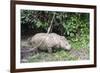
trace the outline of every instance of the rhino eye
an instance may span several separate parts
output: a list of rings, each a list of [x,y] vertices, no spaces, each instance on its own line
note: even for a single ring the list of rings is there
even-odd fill
[[[66,45],[68,45],[67,43]]]

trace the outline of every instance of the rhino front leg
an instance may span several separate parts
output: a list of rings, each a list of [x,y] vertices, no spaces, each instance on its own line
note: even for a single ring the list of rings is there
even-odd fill
[[[48,52],[51,53],[52,53],[52,48],[48,48]]]

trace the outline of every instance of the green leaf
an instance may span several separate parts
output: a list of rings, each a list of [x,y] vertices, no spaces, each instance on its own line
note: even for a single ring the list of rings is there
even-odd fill
[[[73,37],[74,35],[74,33],[70,33],[70,36]]]
[[[39,20],[36,24],[38,28],[42,25],[42,24]]]

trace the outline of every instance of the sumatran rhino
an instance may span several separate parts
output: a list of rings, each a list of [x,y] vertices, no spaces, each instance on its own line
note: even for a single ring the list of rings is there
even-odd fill
[[[67,39],[63,36],[61,36],[55,33],[48,33],[50,34],[44,33],[38,33],[32,37],[30,41],[31,44],[33,49],[37,49],[36,48],[43,50],[48,50],[49,53],[51,53],[53,48],[62,48],[66,50],[70,50],[71,49],[71,45],[68,43]]]

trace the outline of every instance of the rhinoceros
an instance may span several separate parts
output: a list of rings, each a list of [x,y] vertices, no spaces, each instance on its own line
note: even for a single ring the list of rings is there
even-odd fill
[[[51,51],[55,48],[61,48],[66,50],[70,50],[71,48],[71,46],[68,41],[64,36],[61,36],[55,33],[38,33],[34,35],[30,40],[30,44],[31,44],[33,49],[38,48],[42,50],[48,50],[48,52],[53,52]]]

